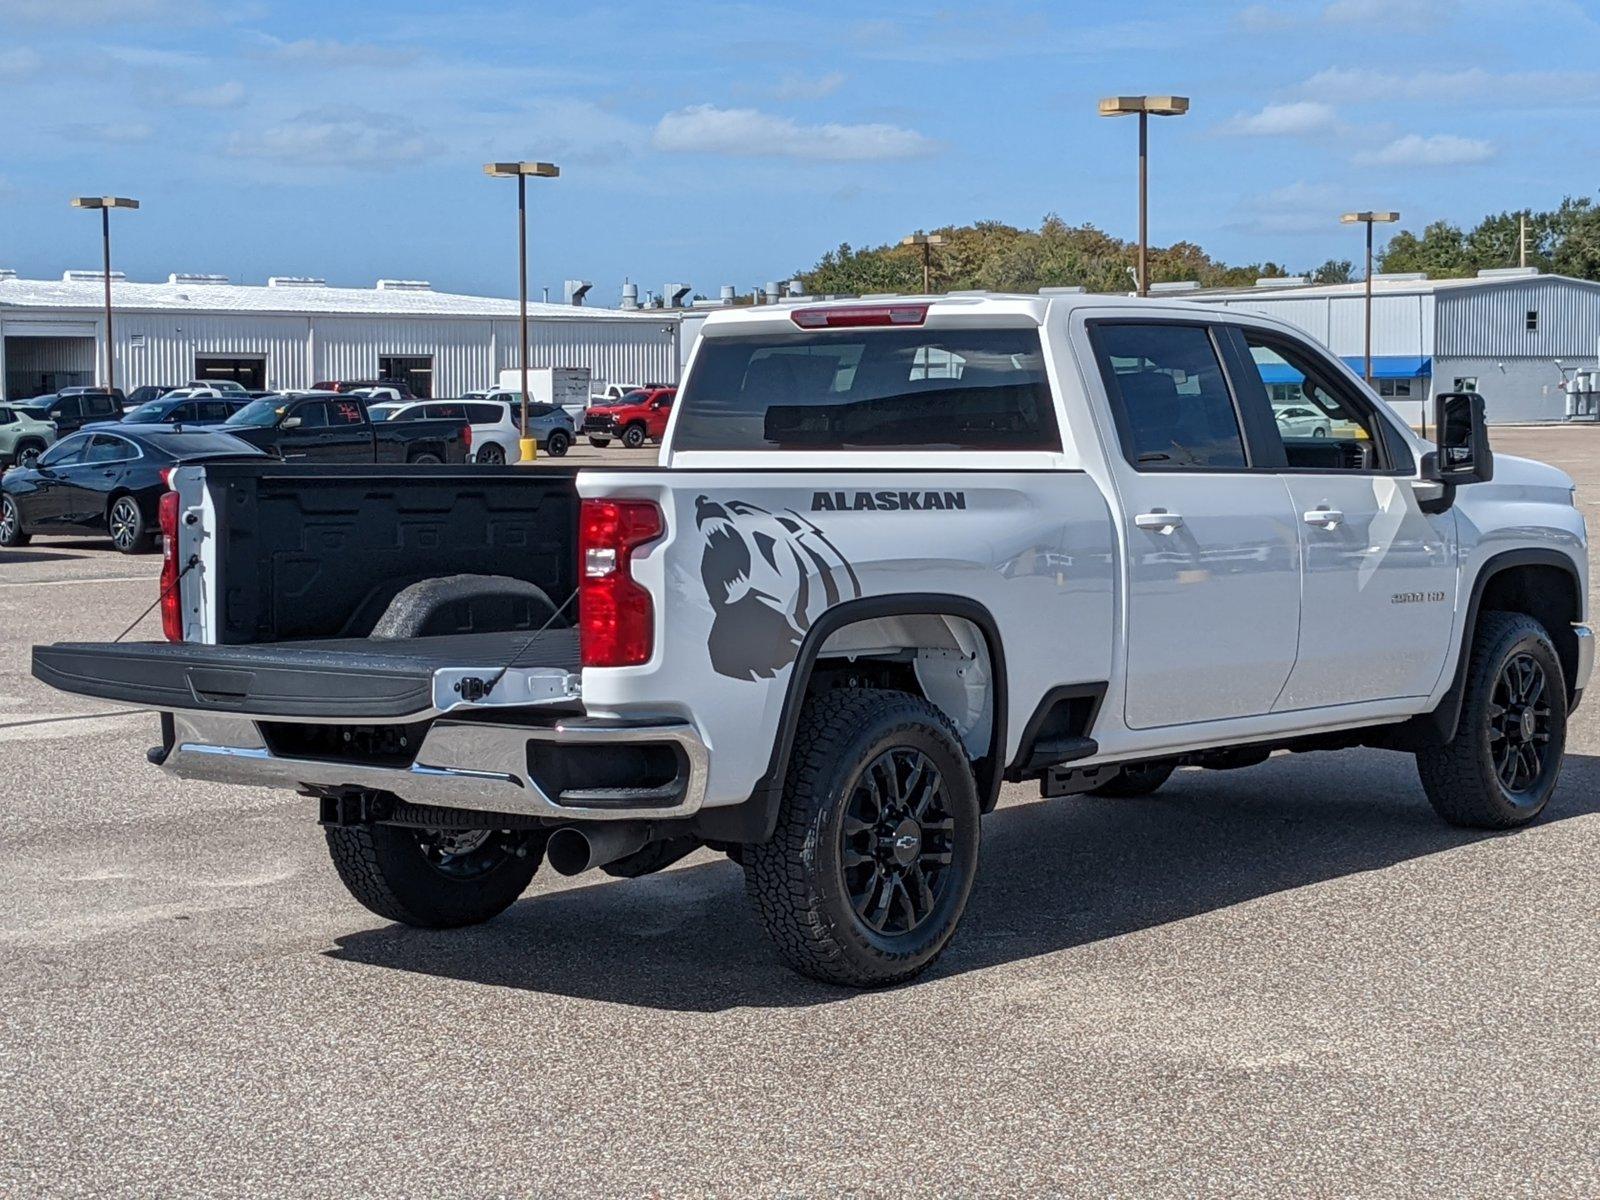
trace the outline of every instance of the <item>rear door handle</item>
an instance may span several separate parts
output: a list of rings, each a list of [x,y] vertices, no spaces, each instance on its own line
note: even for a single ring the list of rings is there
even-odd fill
[[[1134,524],[1138,529],[1160,532],[1169,534],[1183,524],[1183,518],[1180,514],[1168,512],[1164,510],[1155,510],[1148,513],[1142,513],[1134,515]]]
[[[1341,511],[1325,507],[1321,507],[1303,513],[1303,520],[1306,524],[1331,529],[1339,525],[1344,519]]]

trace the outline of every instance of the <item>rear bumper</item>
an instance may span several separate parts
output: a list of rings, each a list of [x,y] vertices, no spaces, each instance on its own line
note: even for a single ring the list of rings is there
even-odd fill
[[[177,711],[173,714],[171,740],[160,766],[180,778],[232,784],[330,792],[353,790],[386,791],[414,803],[551,818],[559,821],[674,818],[698,813],[705,798],[708,753],[695,728],[685,723],[613,724],[576,720],[538,727],[440,719],[431,725],[410,765],[389,765],[292,757],[272,751],[256,722],[248,718]],[[550,751],[611,746],[670,748],[680,766],[671,785],[561,791],[532,767]]]

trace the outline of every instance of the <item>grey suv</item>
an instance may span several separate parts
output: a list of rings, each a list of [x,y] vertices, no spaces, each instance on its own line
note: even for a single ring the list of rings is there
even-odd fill
[[[17,465],[28,455],[41,453],[57,439],[55,426],[50,421],[40,419],[27,410],[0,403],[0,468]]]

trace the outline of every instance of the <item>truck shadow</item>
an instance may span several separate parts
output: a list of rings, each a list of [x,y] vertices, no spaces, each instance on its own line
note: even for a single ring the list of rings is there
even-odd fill
[[[939,978],[1032,958],[1183,919],[1278,893],[1441,853],[1502,835],[1455,829],[1440,822],[1426,803],[1408,756],[1359,751],[1280,758],[1238,773],[1182,771],[1155,797],[1134,801],[1085,797],[1006,805],[985,820],[981,869],[962,925],[951,948],[924,978]],[[441,934],[393,926],[340,936],[332,958],[494,986],[666,1010],[711,1012],[740,1007],[801,1007],[849,1000],[855,993],[802,979],[777,962],[743,894],[742,871],[729,861],[703,862],[636,881],[611,881],[530,895],[488,925]],[[1541,825],[1600,812],[1600,757],[1569,755],[1559,791]]]
[[[36,562],[80,559],[86,557],[84,554],[45,550],[0,550],[0,564],[16,564]]]

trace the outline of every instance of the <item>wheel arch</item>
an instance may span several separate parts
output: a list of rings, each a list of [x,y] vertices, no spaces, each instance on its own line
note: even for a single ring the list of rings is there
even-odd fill
[[[1568,699],[1572,700],[1579,650],[1573,623],[1581,620],[1584,612],[1580,572],[1571,557],[1557,550],[1544,548],[1521,548],[1500,552],[1485,560],[1474,578],[1450,684],[1434,711],[1421,718],[1428,732],[1447,742],[1454,737],[1459,723],[1474,635],[1481,612],[1498,610],[1522,613],[1538,621],[1549,631],[1566,678]]]
[[[817,676],[819,659],[830,638],[849,627],[880,619],[927,617],[952,618],[970,623],[981,637],[988,660],[991,721],[986,754],[973,761],[981,806],[986,812],[993,807],[1002,781],[1006,743],[1008,687],[1004,650],[997,623],[987,607],[968,597],[937,593],[906,593],[859,598],[831,607],[814,621],[802,642],[786,686],[773,751],[766,770],[754,787],[739,825],[744,836],[733,840],[767,840],[774,826],[802,709]],[[938,706],[937,701],[920,691],[924,698]]]

